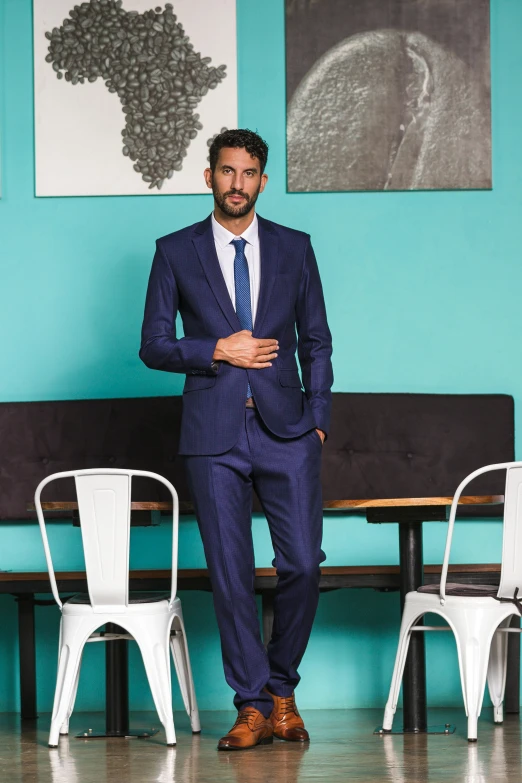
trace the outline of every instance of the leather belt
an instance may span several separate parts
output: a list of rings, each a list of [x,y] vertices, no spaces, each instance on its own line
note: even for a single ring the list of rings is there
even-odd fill
[[[253,397],[248,397],[246,400],[246,407],[249,408],[254,408],[258,407],[256,405]]]

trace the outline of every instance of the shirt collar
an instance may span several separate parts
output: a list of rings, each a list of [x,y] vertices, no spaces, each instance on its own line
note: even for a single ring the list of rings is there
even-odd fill
[[[230,244],[232,240],[239,238],[223,226],[215,219],[214,213],[212,213],[212,228],[215,241],[219,248],[221,249]],[[246,230],[240,235],[248,243],[252,245],[258,242],[258,221],[256,213],[253,220]]]

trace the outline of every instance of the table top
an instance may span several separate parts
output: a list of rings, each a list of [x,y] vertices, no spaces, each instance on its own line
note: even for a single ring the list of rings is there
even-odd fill
[[[338,500],[324,501],[323,508],[330,510],[382,508],[402,507],[400,508],[435,506],[450,506],[453,500],[453,496],[441,496],[439,497],[382,498],[377,499],[345,500]],[[485,505],[502,504],[504,501],[504,495],[485,495],[481,496],[461,496],[458,505]]]
[[[323,502],[323,510],[353,510],[375,508],[405,508],[435,506],[450,506],[453,500],[452,496],[441,496],[439,497],[430,497],[362,499],[332,500]],[[489,505],[502,504],[504,500],[504,495],[482,495],[478,496],[460,496],[459,505]],[[131,505],[131,511],[162,511],[167,512],[172,510],[172,502],[159,502],[133,501]],[[43,511],[78,511],[78,503],[71,501],[50,501],[41,503]],[[185,501],[180,501],[180,511],[192,509],[192,504]],[[27,503],[27,510],[35,510],[35,503]]]

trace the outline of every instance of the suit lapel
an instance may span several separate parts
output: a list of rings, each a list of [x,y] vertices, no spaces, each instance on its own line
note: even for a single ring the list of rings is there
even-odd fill
[[[254,336],[259,336],[260,331],[267,312],[276,278],[278,273],[279,263],[279,243],[276,235],[269,221],[262,218],[258,214],[258,221],[260,248],[261,271],[260,280],[260,290],[258,304],[253,332]]]
[[[241,327],[235,311],[224,279],[216,252],[212,229],[211,216],[197,226],[193,242],[201,264],[214,295],[222,311],[234,332],[240,331]]]

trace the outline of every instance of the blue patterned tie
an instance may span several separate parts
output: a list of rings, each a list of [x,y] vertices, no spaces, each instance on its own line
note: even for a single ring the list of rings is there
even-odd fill
[[[235,291],[235,306],[237,315],[242,329],[253,331],[251,302],[250,282],[248,265],[244,250],[247,241],[241,238],[231,241],[235,249],[234,269]],[[252,391],[249,383],[247,389],[247,398],[252,397]]]

